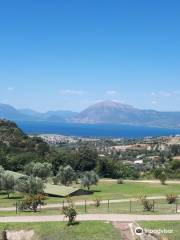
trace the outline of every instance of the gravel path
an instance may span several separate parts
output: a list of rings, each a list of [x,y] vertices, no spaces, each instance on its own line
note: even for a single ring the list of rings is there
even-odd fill
[[[180,221],[180,215],[175,214],[173,215],[139,215],[121,214],[79,214],[77,218],[78,221],[103,221],[122,222],[126,222],[145,221]],[[65,219],[63,215],[52,215],[50,216],[24,216],[0,217],[0,222],[48,222],[61,221],[65,221]]]

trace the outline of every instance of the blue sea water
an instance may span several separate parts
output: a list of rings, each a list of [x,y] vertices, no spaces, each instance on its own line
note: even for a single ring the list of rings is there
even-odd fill
[[[128,138],[139,138],[151,136],[166,136],[180,134],[180,129],[155,128],[153,127],[134,126],[124,125],[99,124],[74,124],[68,123],[46,122],[26,122],[22,121],[24,122],[17,122],[18,125],[25,133],[30,134],[57,134],[77,136],[84,137],[110,137],[117,138],[121,137]]]

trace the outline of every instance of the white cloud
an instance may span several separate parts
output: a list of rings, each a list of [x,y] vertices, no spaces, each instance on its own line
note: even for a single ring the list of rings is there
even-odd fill
[[[114,90],[108,90],[107,89],[106,94],[110,96],[114,96],[118,94],[118,92]]]
[[[14,91],[14,87],[8,87],[8,91]]]
[[[60,89],[59,93],[65,95],[82,95],[88,93],[86,91],[80,90],[65,89],[61,90]]]
[[[164,91],[159,91],[159,95],[165,97],[170,97],[172,94],[172,92]]]

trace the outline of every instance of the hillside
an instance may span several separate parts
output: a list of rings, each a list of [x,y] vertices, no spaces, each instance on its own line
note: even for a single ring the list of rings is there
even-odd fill
[[[12,170],[20,170],[24,165],[24,164],[34,160],[34,161],[39,160],[37,161],[41,161],[41,159],[45,159],[49,151],[49,147],[41,138],[35,137],[30,137],[23,133],[21,129],[13,122],[0,119],[0,165],[1,165],[7,169]]]
[[[20,143],[21,143],[27,139],[28,138],[22,131],[22,130],[17,127],[16,123],[10,121],[2,120],[0,118],[0,142],[7,145],[11,145],[12,144],[16,141]]]

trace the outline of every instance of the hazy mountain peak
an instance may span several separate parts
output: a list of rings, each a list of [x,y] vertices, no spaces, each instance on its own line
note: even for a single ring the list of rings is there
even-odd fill
[[[133,106],[129,105],[113,100],[104,100],[106,101],[99,102],[95,104],[90,106],[89,108],[101,107],[114,108],[129,109],[135,108]]]
[[[66,122],[73,123],[71,122],[79,123],[83,123],[94,124],[98,123],[119,124],[148,126],[180,128],[180,112],[161,112],[153,110],[142,110],[135,108],[132,106],[115,101],[104,101],[95,104],[89,107],[80,113],[76,113],[68,111],[50,111],[46,113],[39,113],[28,109],[18,110],[8,104],[4,104],[0,103],[0,118],[5,119],[17,121],[35,121]]]

